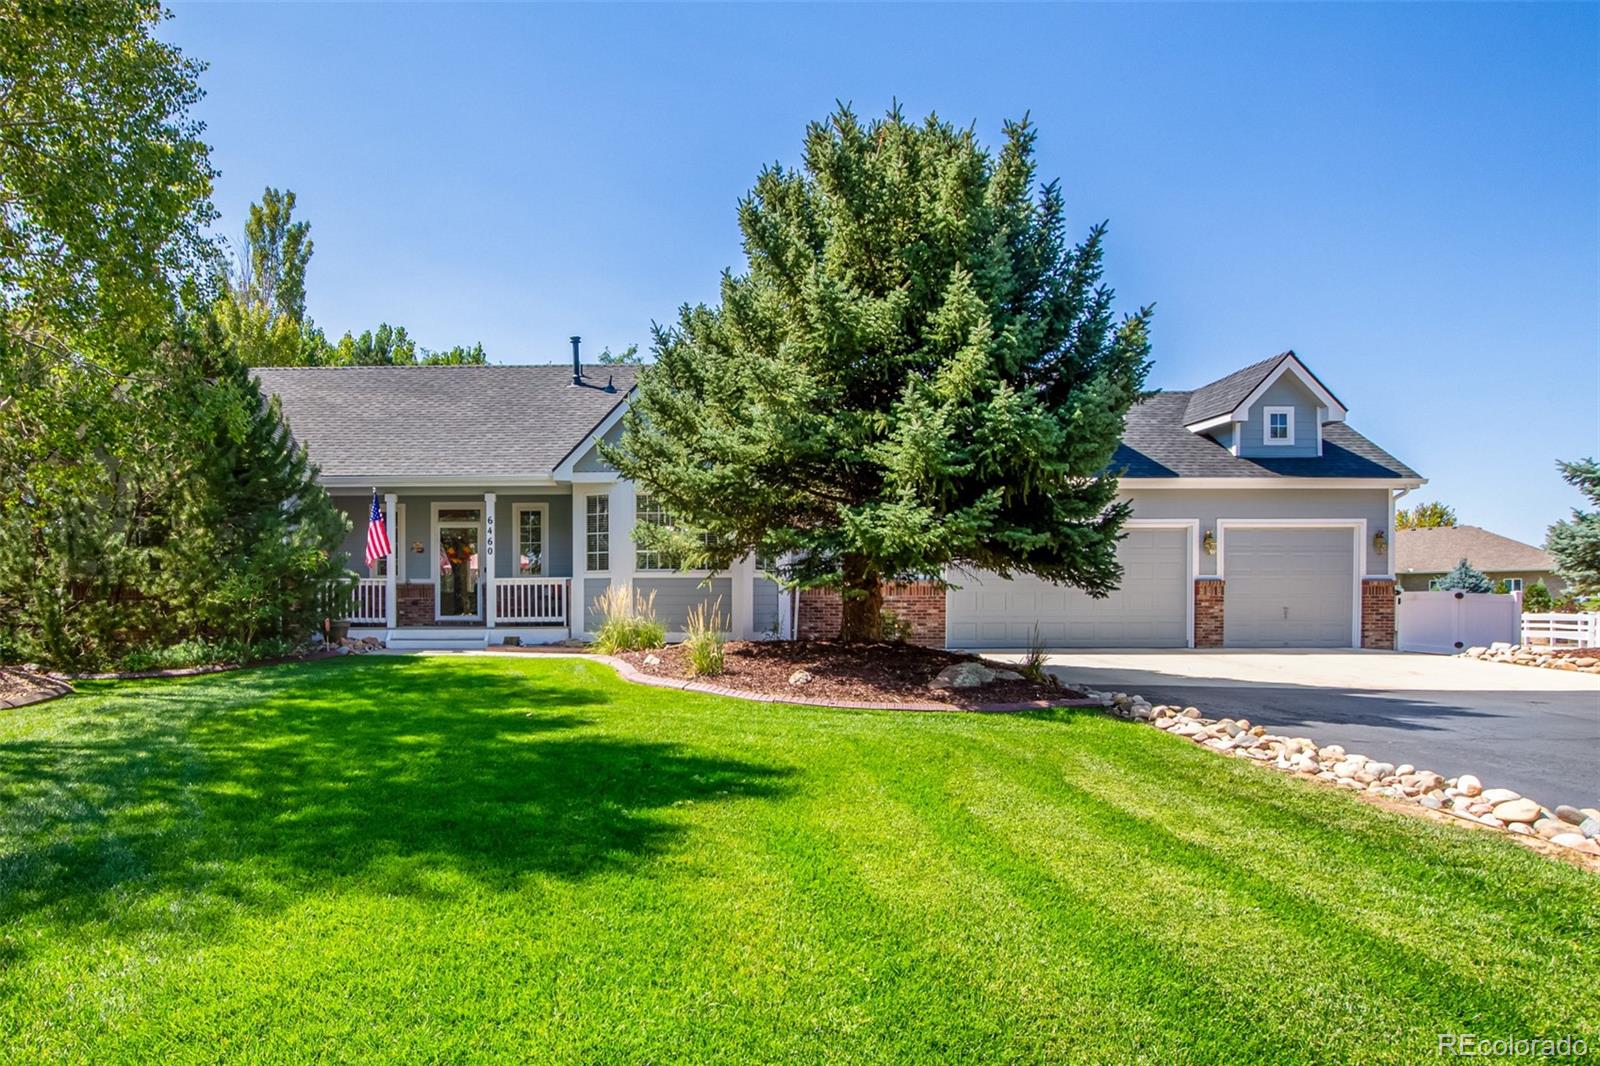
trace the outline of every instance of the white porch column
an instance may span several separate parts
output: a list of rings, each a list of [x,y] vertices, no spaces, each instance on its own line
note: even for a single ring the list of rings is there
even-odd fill
[[[732,638],[738,640],[754,640],[754,582],[757,570],[755,556],[749,555],[735,562],[731,569],[732,601],[730,605],[730,630]]]
[[[572,514],[570,528],[572,543],[572,571],[571,586],[567,609],[569,631],[574,638],[586,638],[586,605],[584,592],[586,568],[586,497],[581,484],[575,482],[572,486]]]
[[[486,628],[491,631],[495,628],[497,619],[497,598],[495,586],[496,534],[495,509],[496,493],[486,492],[484,496],[484,519],[483,572],[482,583],[484,588]]]
[[[632,481],[619,481],[612,484],[609,489],[610,511],[610,574],[613,587],[620,587],[629,604],[633,602],[633,582],[636,569],[636,549],[633,537],[636,520],[636,488]]]
[[[397,566],[401,553],[396,550],[397,545],[403,545],[405,531],[397,529],[395,525],[396,503],[396,493],[385,494],[385,522],[389,537],[390,550],[386,559],[385,572],[385,582],[386,627],[390,630],[397,628]]]

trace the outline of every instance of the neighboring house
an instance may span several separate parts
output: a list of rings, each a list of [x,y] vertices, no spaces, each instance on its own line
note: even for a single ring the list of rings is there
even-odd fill
[[[397,646],[479,646],[513,636],[528,642],[592,634],[595,598],[613,585],[656,595],[656,611],[676,634],[693,604],[719,601],[735,636],[837,634],[838,595],[807,590],[794,602],[748,560],[724,574],[682,573],[632,543],[633,524],[660,512],[601,460],[595,445],[618,435],[634,368],[579,366],[574,338],[574,365],[562,366],[279,368],[256,371],[266,391],[279,395],[290,430],[306,447],[353,526],[345,547],[360,570],[371,491],[377,490],[389,514],[397,563],[392,571],[381,562],[363,581],[351,632],[383,636]],[[1159,392],[1132,410],[1115,460],[1134,511],[1120,552],[1125,571],[1121,589],[1100,600],[1037,580],[951,572],[949,592],[925,583],[895,586],[884,597],[919,642],[964,647],[1020,647],[1037,631],[1050,647],[1394,647],[1394,573],[1388,545],[1396,497],[1424,483],[1414,471],[1345,425],[1346,408],[1291,351],[1189,392]]]
[[[1402,590],[1419,591],[1430,589],[1463,559],[1495,582],[1505,581],[1511,591],[1521,591],[1542,579],[1553,595],[1559,597],[1565,588],[1565,582],[1556,572],[1554,559],[1544,550],[1475,526],[1399,529],[1395,536],[1395,565]]]

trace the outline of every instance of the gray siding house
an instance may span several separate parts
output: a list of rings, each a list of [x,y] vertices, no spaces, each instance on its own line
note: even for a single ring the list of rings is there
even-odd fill
[[[613,586],[655,595],[656,611],[674,634],[696,603],[719,603],[735,637],[836,635],[837,599],[814,591],[791,597],[747,560],[725,573],[679,572],[633,544],[633,525],[658,513],[650,500],[606,465],[596,444],[617,435],[636,369],[580,365],[274,369],[256,371],[353,524],[346,548],[363,578],[351,619],[353,633],[379,635],[399,647],[478,647],[514,636],[528,643],[591,635],[596,598]],[[913,583],[891,592],[886,605],[915,618],[913,640],[969,648],[1024,647],[1036,629],[1052,647],[1393,647],[1394,571],[1390,542],[1396,498],[1424,483],[1420,475],[1345,424],[1346,408],[1293,352],[1284,352],[1190,392],[1160,391],[1131,410],[1115,463],[1134,513],[1120,551],[1126,574],[1118,592],[1099,600],[1031,578],[951,570],[941,612],[928,609],[930,590]],[[369,569],[361,565],[372,492],[388,514],[394,555]]]

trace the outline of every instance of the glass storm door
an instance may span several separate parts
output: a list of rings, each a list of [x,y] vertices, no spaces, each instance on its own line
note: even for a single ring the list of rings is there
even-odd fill
[[[479,551],[481,524],[479,508],[442,508],[438,513],[436,546],[438,558],[436,616],[440,619],[476,619],[481,617]]]

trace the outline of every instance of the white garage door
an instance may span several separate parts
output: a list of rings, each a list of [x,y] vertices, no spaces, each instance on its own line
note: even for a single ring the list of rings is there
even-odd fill
[[[1026,648],[1036,625],[1046,647],[1186,647],[1188,640],[1188,614],[1191,589],[1185,530],[1133,530],[1119,545],[1119,558],[1125,570],[1122,587],[1099,601],[1082,592],[1023,575],[1007,581],[989,573],[955,578],[962,588],[949,591],[947,641],[952,648]]]
[[[1224,645],[1231,647],[1351,647],[1352,641],[1354,582],[1354,531],[1349,528],[1303,528],[1261,529],[1228,529],[1224,539]]]

